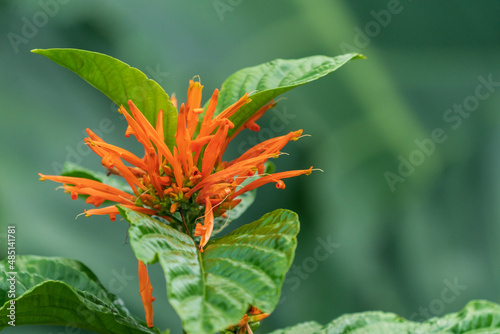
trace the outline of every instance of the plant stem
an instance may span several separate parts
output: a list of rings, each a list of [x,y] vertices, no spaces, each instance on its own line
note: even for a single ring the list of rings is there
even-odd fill
[[[179,210],[182,220],[182,222],[184,226],[186,234],[190,236],[189,230],[185,221],[184,213],[183,212],[182,208],[179,208]]]

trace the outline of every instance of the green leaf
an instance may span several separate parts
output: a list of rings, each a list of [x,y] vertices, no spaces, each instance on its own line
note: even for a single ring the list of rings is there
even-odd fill
[[[433,318],[421,323],[407,320],[393,313],[375,312],[371,311],[367,312],[344,315],[324,326],[319,325],[315,322],[305,323],[279,330],[274,331],[268,334],[294,334],[299,333],[322,334],[346,334],[350,333],[363,334],[385,334],[390,333],[425,334],[431,333],[440,334],[496,334],[500,333],[500,305],[492,302],[481,300],[476,300],[468,303],[462,311],[456,313],[452,313],[439,318]]]
[[[272,334],[299,334],[308,333],[308,334],[317,332],[323,328],[323,326],[318,323],[314,321],[309,321],[311,322],[307,322],[283,329],[277,330],[272,332]]]
[[[164,113],[164,127],[166,142],[171,148],[175,145],[174,135],[176,130],[177,112],[166,93],[160,85],[140,71],[112,57],[100,53],[74,49],[35,49],[31,52],[45,56],[58,64],[71,70],[107,96],[118,106],[122,105],[128,110],[128,100],[132,100],[139,109],[144,114],[151,124],[155,125],[160,108]]]
[[[265,215],[260,219],[244,226],[221,238],[211,240],[206,246],[203,253],[199,252],[193,240],[187,235],[146,215],[118,206],[121,215],[132,225],[129,230],[130,242],[137,258],[148,264],[160,262],[165,274],[169,301],[180,317],[187,333],[212,334],[238,322],[251,304],[266,313],[271,313],[277,305],[284,277],[292,262],[296,245],[296,236],[299,230],[299,222],[296,214],[286,210],[277,210]]]
[[[284,93],[296,87],[318,79],[334,71],[349,61],[355,59],[365,58],[359,54],[352,53],[335,57],[319,56],[314,56],[298,59],[289,60],[277,59],[273,61],[256,66],[242,69],[236,72],[227,78],[222,85],[219,97],[216,113],[216,115],[235,102],[248,91],[250,94],[251,102],[244,106],[235,114],[229,119],[235,124],[234,128],[229,133],[229,137],[239,128],[256,112],[263,106],[279,95]]]
[[[94,331],[98,333],[124,333],[137,334],[141,333],[158,334],[159,330],[155,328],[147,328],[144,322],[130,315],[129,311],[123,306],[123,301],[107,291],[91,270],[78,261],[61,258],[50,258],[35,256],[24,255],[16,257],[15,266],[15,274],[11,274],[10,266],[6,258],[0,264],[0,306],[0,330],[10,326],[9,321],[13,320],[7,316],[11,314],[10,282],[9,278],[14,277],[16,282],[15,305],[15,326],[25,325],[46,324],[75,327]]]

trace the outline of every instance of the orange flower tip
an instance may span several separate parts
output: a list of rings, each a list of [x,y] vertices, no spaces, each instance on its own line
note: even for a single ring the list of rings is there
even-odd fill
[[[254,315],[249,317],[248,322],[257,322],[262,320],[266,318],[271,314],[267,313],[261,313],[263,314]]]
[[[170,99],[170,101],[175,108],[177,109],[178,106],[177,101],[175,94],[176,93],[172,93]]]
[[[172,169],[169,167],[165,165],[162,167],[162,168],[165,173],[166,174],[167,174],[171,175],[172,173]]]
[[[126,139],[127,137],[128,139],[133,132],[133,130],[131,126],[129,125],[126,130],[125,135]]]
[[[46,179],[46,178],[42,176],[38,179],[41,181],[45,181]]]
[[[263,312],[256,307],[252,306],[251,306],[249,311],[248,312],[249,314],[254,315],[260,314]]]
[[[193,111],[195,114],[199,114],[203,113],[204,109],[202,108],[194,108]]]
[[[240,199],[236,199],[231,202],[231,206],[233,207],[239,204],[239,202],[240,204],[242,200]]]
[[[302,136],[303,131],[301,128],[300,130],[294,131],[291,139],[292,140],[296,141],[297,140],[301,138],[307,136],[311,136],[309,135],[304,135]]]
[[[250,317],[246,314],[245,313],[240,321],[237,325],[238,327],[242,327],[246,325],[248,322],[249,318]]]
[[[173,215],[175,213],[179,205],[179,202],[175,202],[171,205],[170,210],[170,211]]]
[[[248,124],[247,123],[247,128],[251,131],[255,132],[259,132],[260,130],[260,126],[257,124],[253,122],[252,122]]]
[[[156,300],[155,297],[152,297],[151,300],[153,302]]]
[[[286,187],[285,183],[281,180],[278,180],[276,183],[276,188],[279,189],[285,189]]]

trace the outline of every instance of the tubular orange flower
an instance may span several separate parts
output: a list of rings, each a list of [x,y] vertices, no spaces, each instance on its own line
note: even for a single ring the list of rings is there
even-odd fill
[[[282,179],[287,178],[298,176],[304,174],[309,175],[312,171],[312,167],[308,168],[310,169],[305,170],[289,171],[263,176],[243,187],[231,195],[230,198],[232,199],[246,192],[254,189],[271,182],[275,182],[278,189],[285,189],[285,185]]]
[[[238,330],[238,334],[244,334],[248,333],[251,334],[253,333],[248,323],[255,322],[259,322],[266,318],[271,314],[267,313],[262,313],[258,308],[251,306],[247,312],[243,316],[241,320],[235,325],[227,328],[232,331]]]
[[[209,196],[205,200],[205,210],[204,223],[203,227],[199,222],[195,228],[194,236],[201,236],[200,243],[200,251],[203,252],[203,248],[208,241],[212,233],[214,224],[214,218],[212,206]]]
[[[156,300],[152,295],[153,288],[150,282],[146,266],[143,262],[139,260],[138,263],[138,269],[140,292],[141,298],[144,306],[147,325],[149,327],[153,327],[153,309],[152,302]]]
[[[107,143],[87,128],[88,137],[85,142],[102,160],[102,165],[107,169],[108,174],[122,177],[130,187],[130,192],[123,191],[101,182],[84,178],[65,176],[48,176],[40,173],[41,181],[46,179],[62,183],[65,191],[70,193],[72,199],[77,199],[79,195],[87,197],[85,202],[95,205],[95,209],[85,210],[85,215],[109,215],[113,221],[119,212],[114,204],[118,204],[142,213],[163,217],[174,227],[193,237],[199,237],[199,247],[201,252],[212,235],[215,218],[226,217],[226,211],[238,206],[241,201],[238,197],[244,193],[271,182],[276,183],[277,188],[284,189],[285,185],[282,179],[311,173],[312,167],[308,169],[269,174],[264,173],[266,160],[280,155],[283,148],[288,142],[298,140],[303,130],[293,131],[285,135],[270,139],[256,145],[232,161],[222,161],[225,149],[238,132],[246,128],[255,131],[260,129],[256,122],[266,111],[276,104],[272,101],[265,105],[256,112],[241,126],[229,135],[234,126],[230,119],[243,106],[252,100],[247,92],[233,104],[215,115],[219,94],[217,89],[213,92],[203,117],[201,105],[203,86],[198,81],[190,80],[187,100],[179,109],[174,147],[168,147],[165,142],[163,127],[163,110],[159,111],[155,126],[150,123],[132,101],[128,101],[129,114],[122,105],[119,109],[129,125],[124,136],[133,135],[144,148],[144,154],[142,158],[124,149]],[[172,96],[171,101],[177,106],[177,100]],[[113,205],[100,207],[107,202]],[[203,219],[203,224],[197,223],[198,219]],[[251,177],[253,182],[244,182]]]

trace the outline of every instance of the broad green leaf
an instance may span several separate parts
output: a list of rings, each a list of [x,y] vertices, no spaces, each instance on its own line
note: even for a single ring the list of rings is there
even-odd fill
[[[324,327],[318,323],[314,321],[309,321],[311,322],[307,322],[283,329],[277,330],[272,332],[272,334],[302,334],[306,333],[310,334],[320,330]]]
[[[452,313],[439,318],[433,318],[423,322],[416,322],[407,320],[393,313],[375,312],[371,311],[367,312],[344,315],[324,326],[318,324],[313,322],[305,323],[279,330],[274,331],[269,334],[296,334],[300,333],[317,334],[390,334],[395,333],[418,334],[492,334],[500,334],[500,305],[492,302],[481,300],[476,300],[468,303],[462,311],[456,313]]]
[[[131,245],[138,259],[148,264],[160,262],[165,274],[169,301],[181,318],[186,333],[212,334],[238,322],[251,304],[264,312],[270,313],[277,305],[284,277],[292,262],[296,245],[296,236],[299,230],[299,222],[296,214],[286,210],[277,210],[265,215],[260,219],[244,226],[221,238],[211,240],[206,246],[203,253],[199,252],[193,240],[188,236],[148,216],[118,206],[121,214],[131,225],[129,232]]]
[[[14,277],[16,282],[15,295],[15,326],[25,325],[46,324],[74,327],[91,330],[98,333],[153,334],[158,334],[159,330],[155,328],[147,328],[144,322],[132,316],[124,306],[123,301],[107,291],[91,270],[78,261],[61,258],[52,258],[24,255],[16,257],[15,268],[16,274],[12,274],[10,266],[6,259],[0,262],[0,306],[0,330],[11,326],[8,322],[14,320],[8,317],[11,313],[10,279]]]
[[[139,109],[144,114],[151,124],[155,125],[160,108],[164,113],[164,127],[166,142],[170,147],[174,147],[174,135],[176,130],[177,112],[166,93],[160,85],[140,71],[112,57],[100,53],[74,49],[35,49],[31,51],[45,56],[58,64],[71,70],[107,96],[118,106],[122,105],[128,110],[128,100],[132,100]]]
[[[392,313],[376,312],[364,312],[366,313],[344,315],[328,324],[322,329],[314,333],[318,334],[335,333],[348,333],[355,332],[361,334],[369,334],[396,333],[410,331],[414,331],[416,323],[410,322]],[[431,327],[427,324],[419,324],[420,328],[425,328],[425,333],[431,330]]]
[[[235,102],[246,93],[250,93],[251,102],[244,106],[235,114],[230,119],[234,124],[234,128],[230,130],[229,137],[239,128],[254,114],[263,106],[279,95],[284,93],[296,87],[318,79],[334,71],[349,61],[355,59],[365,58],[359,54],[352,53],[335,57],[319,56],[314,56],[298,59],[289,60],[279,59],[256,66],[242,69],[229,76],[223,83],[219,94],[219,98],[216,113],[217,114]]]

